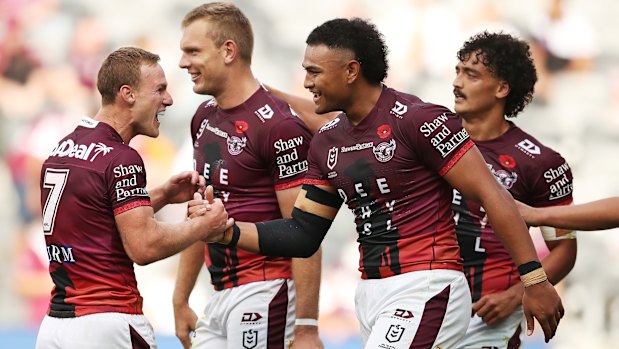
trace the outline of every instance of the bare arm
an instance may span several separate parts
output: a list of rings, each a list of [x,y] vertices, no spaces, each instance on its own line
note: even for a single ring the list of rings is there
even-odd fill
[[[463,156],[444,177],[450,184],[465,196],[480,203],[486,210],[489,220],[498,236],[518,266],[531,261],[539,261],[526,226],[519,213],[511,196],[496,180],[488,170],[482,157],[477,148],[473,147],[467,152]],[[543,329],[547,343],[554,336],[558,323],[564,312],[560,298],[550,283],[547,280],[525,288],[523,299],[524,312],[527,319],[527,327],[529,336],[533,331],[534,325],[533,318],[537,319]]]
[[[306,124],[313,134],[314,134],[326,123],[336,117],[340,113],[335,112],[324,114],[315,114],[315,105],[312,100],[292,95],[276,89],[270,86],[265,86],[271,94],[287,102],[291,107],[298,114],[302,121]]]
[[[619,197],[613,197],[582,204],[566,206],[557,206],[538,208],[534,208],[518,202],[518,207],[523,217],[527,223],[533,226],[547,225],[572,230],[599,230],[610,229],[619,227]]]
[[[313,319],[317,320],[319,311],[318,307],[321,278],[321,270],[322,252],[320,248],[314,255],[309,258],[292,258],[292,269],[296,292],[296,319]],[[322,348],[323,345],[318,335],[318,326],[295,326],[294,348],[304,347],[313,348]],[[276,191],[281,213],[284,218],[291,218],[291,213],[296,199],[301,188],[299,187]]]
[[[183,250],[195,242],[206,238],[212,234],[217,234],[224,231],[233,224],[233,220],[228,218],[221,201],[217,200],[211,206],[210,210],[202,213],[201,217],[180,223],[165,223],[157,221],[154,216],[154,211],[152,207],[148,206],[137,207],[117,215],[115,219],[125,250],[130,258],[139,265],[145,265],[166,258]]]
[[[191,293],[194,288],[201,269],[204,262],[204,251],[205,243],[200,240],[181,252],[173,296],[173,301],[176,335],[183,345],[185,349],[189,349],[191,342],[189,336],[189,332],[195,330],[197,319],[196,313],[189,307],[189,298]]]

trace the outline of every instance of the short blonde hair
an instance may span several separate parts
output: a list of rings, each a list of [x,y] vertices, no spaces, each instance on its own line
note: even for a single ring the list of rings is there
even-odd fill
[[[227,40],[231,40],[235,42],[238,48],[240,57],[249,64],[251,62],[253,47],[253,32],[249,20],[238,7],[230,3],[216,2],[201,5],[191,10],[184,18],[182,22],[182,27],[185,28],[196,20],[205,19],[215,25],[212,31],[206,34],[210,36],[216,46],[220,46]]]

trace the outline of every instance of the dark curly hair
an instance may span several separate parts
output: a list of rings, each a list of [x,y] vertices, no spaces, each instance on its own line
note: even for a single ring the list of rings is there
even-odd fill
[[[352,51],[361,65],[361,70],[364,77],[372,84],[379,84],[387,77],[388,64],[387,55],[388,49],[384,41],[383,35],[378,31],[375,25],[365,20],[358,18],[347,19],[341,18],[337,18],[326,22],[315,28],[309,35],[306,41],[307,45],[319,45],[323,44],[332,49],[344,49]]]
[[[457,53],[457,58],[463,62],[467,60],[473,55],[497,78],[506,82],[510,88],[510,92],[506,99],[505,116],[509,118],[517,116],[532,99],[537,76],[536,69],[534,65],[528,43],[504,32],[492,33],[485,31],[472,36]]]

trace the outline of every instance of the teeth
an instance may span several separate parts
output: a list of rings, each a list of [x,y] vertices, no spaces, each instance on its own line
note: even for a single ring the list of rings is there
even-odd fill
[[[157,113],[156,116],[157,121],[159,121],[159,118],[164,116],[165,115],[165,111],[161,111]]]

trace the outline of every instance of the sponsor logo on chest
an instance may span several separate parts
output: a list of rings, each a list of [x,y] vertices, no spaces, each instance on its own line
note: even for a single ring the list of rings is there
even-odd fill
[[[100,155],[104,156],[111,152],[114,148],[110,147],[103,143],[90,143],[89,145],[77,144],[71,139],[68,139],[58,144],[51,152],[50,156],[59,157],[66,157],[84,160],[88,160],[92,162]]]

